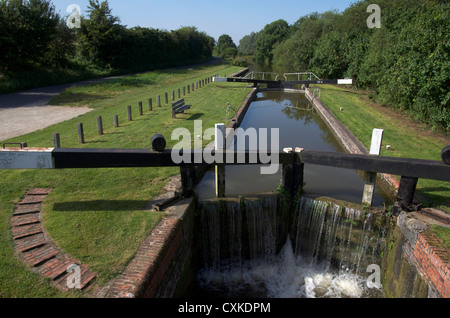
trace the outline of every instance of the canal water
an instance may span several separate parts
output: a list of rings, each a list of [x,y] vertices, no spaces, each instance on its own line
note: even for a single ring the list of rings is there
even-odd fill
[[[303,93],[296,92],[262,91],[257,94],[256,100],[252,102],[244,118],[240,127],[245,130],[251,128],[267,128],[269,142],[271,138],[271,129],[279,129],[279,150],[289,147],[294,148],[298,147],[310,150],[336,152],[345,152],[312,105]],[[304,188],[304,193],[313,196],[324,196],[361,204],[364,185],[362,173],[352,170],[312,165],[305,165]],[[228,197],[271,192],[276,190],[280,183],[281,175],[281,167],[275,175],[262,175],[260,166],[226,166],[226,196]],[[209,171],[198,186],[199,200],[211,199],[215,197],[215,178],[214,171]],[[384,194],[377,186],[374,201],[374,206],[381,206],[390,199]]]
[[[202,208],[199,212],[199,244],[202,255],[203,265],[198,274],[195,297],[270,298],[374,298],[385,297],[379,285],[369,285],[368,270],[380,263],[380,258],[386,245],[385,228],[375,226],[376,218],[370,214],[342,206],[328,198],[361,204],[364,186],[362,172],[307,164],[304,171],[304,193],[292,212],[286,212],[276,195],[261,196],[262,193],[274,193],[280,184],[281,168],[274,175],[261,175],[261,166],[226,166],[226,197],[239,199],[230,199],[220,202],[215,201],[215,178],[214,171],[207,172],[197,189]],[[251,104],[240,126],[243,130],[267,128],[269,141],[271,128],[279,129],[279,151],[287,147],[330,152],[345,152],[304,94],[299,92],[261,91]],[[391,201],[377,186],[374,198],[374,206],[382,206]],[[249,144],[233,146],[238,150],[249,150]],[[286,227],[286,213],[289,222]]]

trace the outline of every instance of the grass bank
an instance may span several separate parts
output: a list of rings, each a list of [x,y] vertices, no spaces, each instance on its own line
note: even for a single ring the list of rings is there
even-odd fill
[[[128,69],[122,69],[102,68],[89,63],[74,59],[67,62],[64,67],[56,67],[35,65],[26,70],[13,72],[15,74],[4,74],[0,73],[0,94],[10,93],[25,90],[75,82],[112,76],[124,75],[145,72],[141,69],[132,68]],[[155,67],[161,69],[171,67],[171,65],[161,65]],[[202,63],[202,60],[197,62]],[[207,63],[208,61],[203,61]]]
[[[48,196],[43,209],[43,223],[51,238],[66,252],[89,266],[99,274],[96,283],[102,285],[115,278],[131,259],[142,241],[164,215],[160,213],[144,211],[145,205],[160,192],[170,177],[179,174],[179,168],[145,168],[141,169],[75,169],[46,171],[38,170],[0,170],[0,297],[76,297],[81,295],[75,293],[63,294],[54,288],[44,279],[32,273],[14,254],[9,224],[15,206],[29,188],[54,188],[53,192]],[[178,142],[170,140],[174,128],[183,127],[193,131],[195,120],[202,120],[204,131],[219,122],[225,122],[227,102],[239,106],[250,91],[241,84],[219,85],[213,82],[185,96],[186,102],[193,107],[184,114],[177,115],[177,119],[172,119],[170,104],[164,104],[160,109],[156,105],[156,96],[172,91],[215,74],[228,75],[241,68],[225,65],[213,65],[173,70],[165,70],[105,81],[96,85],[71,88],[52,100],[50,104],[70,107],[87,106],[93,109],[90,113],[40,131],[12,139],[7,142],[28,142],[30,147],[52,147],[52,133],[61,133],[61,147],[90,148],[150,148],[150,137],[157,133],[165,135],[169,148]],[[80,145],[77,140],[76,123],[84,123],[86,144]],[[97,135],[96,116],[102,116],[104,123],[104,135]],[[133,122],[127,122],[126,108],[130,104],[133,108]],[[144,102],[144,116],[138,116],[137,107],[139,100]],[[153,112],[148,111],[147,102],[148,98],[154,98]],[[119,115],[120,128],[113,127],[113,115]]]
[[[377,128],[384,129],[384,135],[381,154],[383,156],[413,158],[441,161],[441,151],[445,146],[450,144],[450,140],[448,136],[432,132],[423,125],[414,121],[407,116],[400,114],[385,107],[379,106],[370,99],[368,93],[364,91],[347,88],[341,86],[323,85],[321,89],[321,100],[343,124],[347,126],[369,150],[372,136],[372,129]],[[450,186],[448,182],[444,182],[432,180],[419,179],[417,191],[423,204],[429,207],[437,207],[450,212]],[[391,145],[390,150],[385,146]]]

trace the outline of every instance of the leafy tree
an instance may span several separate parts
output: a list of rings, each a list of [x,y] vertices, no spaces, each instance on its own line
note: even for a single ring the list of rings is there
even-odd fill
[[[125,27],[119,24],[119,17],[113,16],[107,0],[100,3],[99,0],[89,0],[88,13],[90,18],[81,20],[81,29],[80,38],[83,55],[90,61],[100,66],[105,66],[116,67],[121,65],[121,52],[117,49],[121,47],[121,43],[123,39]]]
[[[283,41],[289,34],[289,27],[288,23],[284,20],[280,19],[269,24],[265,26],[258,38],[256,45],[257,50],[256,57],[257,60],[263,61],[267,59],[269,63],[273,60],[273,50],[275,46]]]
[[[44,56],[44,65],[57,66],[62,67],[66,65],[68,61],[75,56],[76,52],[76,44],[77,36],[74,30],[69,28],[64,20],[65,19],[60,19],[56,27],[55,34],[53,40],[49,43],[47,51]]]
[[[345,55],[345,49],[342,44],[343,42],[341,36],[336,31],[330,32],[323,35],[318,42],[312,58],[310,62],[310,66],[313,72],[320,75],[323,78],[341,78],[345,72],[347,64],[344,57]]]
[[[256,51],[256,43],[260,33],[258,31],[257,33],[253,32],[249,35],[247,35],[242,38],[239,43],[238,49],[238,53],[241,55],[254,55]]]
[[[226,34],[224,34],[219,37],[217,44],[217,49],[220,56],[225,57],[234,57],[237,53],[237,48],[235,44],[230,36]]]
[[[273,61],[275,64],[286,65],[292,65],[295,71],[306,71],[310,70],[310,62],[313,57],[318,41],[325,32],[330,32],[334,27],[334,22],[338,13],[332,11],[331,11],[320,14],[316,12],[301,18],[292,26],[292,34],[286,39],[275,47],[273,51],[274,56]]]
[[[49,51],[53,41],[58,38],[59,32],[59,27],[61,22],[60,18],[55,12],[54,6],[47,0],[1,0],[0,5],[0,54],[1,58],[0,67],[3,71],[12,72],[31,67],[37,63],[46,63],[45,58],[50,56]]]

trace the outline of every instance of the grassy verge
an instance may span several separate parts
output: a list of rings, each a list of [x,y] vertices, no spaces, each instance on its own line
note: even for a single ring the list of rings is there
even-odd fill
[[[322,85],[321,90],[321,100],[343,124],[347,126],[366,147],[370,148],[372,133],[373,128],[384,129],[384,135],[381,154],[383,156],[414,158],[441,161],[441,150],[450,143],[450,139],[446,136],[434,133],[407,117],[376,104],[369,99],[366,92],[347,88],[328,85]],[[419,179],[418,192],[425,206],[439,207],[450,213],[450,187],[448,182],[444,182],[432,180]],[[339,110],[342,106],[343,111]],[[387,149],[388,144],[391,148]]]
[[[431,132],[422,125],[415,122],[408,117],[397,113],[384,107],[379,106],[369,99],[367,92],[329,85],[322,85],[321,90],[321,100],[343,124],[347,126],[369,150],[371,141],[372,129],[377,128],[384,129],[384,135],[381,155],[386,156],[424,159],[441,161],[440,153],[443,147],[450,144],[450,140],[447,136]],[[435,207],[450,213],[450,184],[442,181],[419,179],[417,193],[424,206]],[[429,229],[440,239],[445,246],[449,247],[450,229],[441,227],[433,227]],[[390,150],[386,149],[387,144],[391,146]]]
[[[99,274],[98,284],[104,284],[117,275],[131,259],[139,245],[163,216],[159,213],[143,211],[146,204],[159,193],[170,177],[178,174],[179,170],[175,168],[141,169],[76,169],[44,171],[38,170],[22,170],[0,171],[0,252],[2,256],[0,266],[0,297],[75,297],[79,294],[63,294],[53,288],[43,279],[29,271],[14,254],[9,223],[15,205],[28,189],[36,187],[55,188],[44,203],[43,222],[51,238],[66,252],[88,265]],[[240,68],[226,65],[214,65],[188,69],[153,72],[106,81],[96,85],[69,89],[53,100],[51,104],[73,106],[89,106],[95,110],[82,116],[31,134],[11,139],[10,142],[27,141],[30,147],[52,147],[52,133],[60,132],[62,147],[121,148],[150,148],[150,137],[156,133],[165,135],[169,148],[178,142],[170,140],[173,129],[183,126],[193,132],[194,120],[203,120],[203,129],[214,127],[214,123],[226,121],[226,101],[238,106],[250,91],[241,84],[219,85],[212,83],[186,96],[186,102],[193,107],[184,114],[177,115],[178,119],[171,119],[171,106],[156,107],[156,96],[172,91],[215,74],[231,74]],[[78,145],[75,125],[80,121],[84,123],[86,144]],[[96,116],[103,116],[105,134],[101,136],[96,133]],[[126,120],[126,105],[132,105],[134,114],[132,123]],[[144,116],[138,116],[137,107],[139,100],[144,102]],[[113,128],[113,115],[120,115],[120,128]],[[148,98],[154,98],[153,112],[149,112],[146,106]]]

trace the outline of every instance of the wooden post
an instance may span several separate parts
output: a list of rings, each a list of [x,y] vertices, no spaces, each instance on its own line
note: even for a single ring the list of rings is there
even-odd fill
[[[119,117],[118,115],[114,115],[114,127],[117,128],[119,127]]]
[[[187,93],[190,94],[190,85],[187,85]]]
[[[192,86],[192,90],[194,93],[195,90],[195,86],[194,88],[195,84],[193,82]]]
[[[97,130],[99,135],[103,135],[103,127],[102,118],[103,117],[99,116],[97,118]]]
[[[53,136],[54,148],[61,148],[60,135],[59,133],[54,133]]]
[[[159,94],[157,97],[157,106],[160,107],[161,107],[161,98]]]
[[[362,203],[367,205],[372,206],[376,183],[377,173],[375,172],[366,172],[364,189]],[[373,132],[370,153],[370,155],[379,156],[381,152],[381,148],[384,130],[380,129],[374,129]]]
[[[408,207],[413,203],[415,192],[417,186],[418,180],[418,178],[408,177],[402,176],[401,179],[400,184],[397,195],[397,201],[401,208],[408,211]]]
[[[216,197],[221,198],[225,197],[226,191],[226,168],[225,164],[217,164],[215,167],[215,179]],[[215,147],[216,151],[226,150],[226,128],[224,124],[215,124]]]
[[[78,137],[78,141],[80,144],[84,144],[85,143],[84,136],[83,124],[82,123],[78,123],[77,125]]]
[[[173,89],[171,95],[171,100],[174,101],[175,99],[175,92]]]
[[[149,111],[152,112],[153,110],[153,103],[152,98],[150,98],[148,99],[148,103]]]
[[[193,195],[195,184],[196,177],[196,173],[195,166],[193,165],[184,165],[180,166],[181,179],[182,187],[182,196],[186,198],[186,197],[190,197]]]
[[[168,104],[168,94],[166,91],[165,96],[165,104]]]
[[[183,95],[184,97],[186,94],[186,88],[184,85],[182,89]]]
[[[127,109],[128,121],[132,121],[132,106],[130,105],[126,107],[128,108]]]
[[[143,104],[141,100],[138,105],[139,115],[142,116],[143,116]]]
[[[282,165],[282,169],[281,174],[282,174],[281,181],[281,185],[285,191],[291,195],[293,193],[294,189],[293,179],[294,171],[294,161],[293,159],[292,163]],[[290,148],[285,148],[284,147],[283,152],[288,153],[292,153],[294,149]]]
[[[293,194],[296,195],[300,192],[298,191],[303,191],[304,177],[304,164],[305,163],[301,162],[300,158],[297,154],[301,153],[304,150],[301,148],[296,148],[295,153],[296,151],[296,154],[294,158],[293,185]]]
[[[180,88],[178,88],[177,93],[178,99],[182,98],[181,97],[181,92]]]

